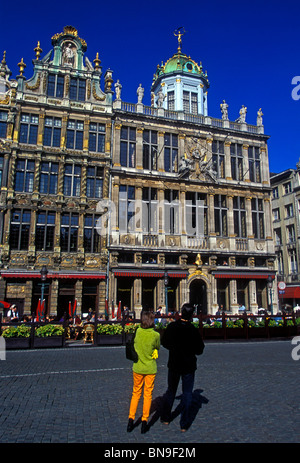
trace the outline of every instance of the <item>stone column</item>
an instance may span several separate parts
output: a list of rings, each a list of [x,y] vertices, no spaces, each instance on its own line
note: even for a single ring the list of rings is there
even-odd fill
[[[165,171],[164,164],[164,133],[166,132],[160,131],[158,133],[158,152],[157,165],[157,169],[159,172],[163,172]]]
[[[136,133],[136,163],[135,167],[138,169],[142,170],[143,168],[143,133],[144,129],[142,127],[138,127]]]
[[[120,124],[115,124],[114,127],[114,141],[113,148],[112,161],[114,166],[120,166],[120,134],[122,125]]]
[[[232,180],[231,163],[231,156],[230,149],[231,143],[230,141],[226,141],[224,144],[225,165],[225,176],[226,180]]]
[[[243,180],[246,182],[250,182],[249,163],[248,155],[248,151],[249,145],[244,144],[242,148],[243,162]]]

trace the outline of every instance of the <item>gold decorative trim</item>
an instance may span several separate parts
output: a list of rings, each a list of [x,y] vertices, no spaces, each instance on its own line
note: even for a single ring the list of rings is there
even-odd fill
[[[98,95],[97,95],[96,91],[95,82],[93,82],[92,90],[93,96],[96,100],[101,101],[105,101],[106,97],[107,96],[101,97]]]
[[[26,82],[25,86],[27,90],[36,90],[40,87],[41,77],[39,73],[38,75],[37,82],[33,85],[31,86]]]

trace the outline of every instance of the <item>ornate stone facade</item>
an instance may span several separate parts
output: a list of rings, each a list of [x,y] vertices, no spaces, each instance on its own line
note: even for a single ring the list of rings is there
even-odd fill
[[[176,310],[184,302],[189,300],[205,313],[214,313],[221,304],[227,311],[237,311],[240,304],[253,312],[260,306],[267,306],[267,277],[275,278],[267,140],[262,125],[252,127],[244,121],[230,122],[228,118],[212,119],[206,113],[208,78],[197,64],[179,50],[181,67],[176,70],[170,63],[161,70],[153,85],[152,107],[142,104],[144,89],[139,85],[137,105],[121,101],[121,84],[117,81],[117,94],[113,102],[112,70],[107,70],[104,76],[104,90],[101,89],[102,68],[98,53],[92,63],[85,55],[87,45],[75,28],[68,26],[52,37],[53,49],[43,57],[40,43],[35,47],[34,74],[28,81],[24,75],[26,65],[22,60],[19,64],[21,74],[11,81],[5,55],[0,66],[0,138],[1,177],[0,215],[1,260],[0,299],[14,300],[25,314],[34,311],[41,293],[40,269],[46,264],[48,271],[45,293],[48,314],[62,315],[71,301],[77,300],[78,311],[85,313],[91,308],[103,313],[106,298],[110,306],[120,302],[139,314],[142,307]],[[179,110],[172,110],[174,97],[187,99]],[[192,81],[199,84],[200,103],[190,89]],[[182,91],[172,94],[173,78]],[[164,92],[165,104],[159,104],[159,90]]]

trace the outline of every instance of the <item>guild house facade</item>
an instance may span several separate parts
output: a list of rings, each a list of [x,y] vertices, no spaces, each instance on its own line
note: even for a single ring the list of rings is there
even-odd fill
[[[61,316],[76,299],[78,313],[86,313],[90,308],[104,314],[106,299],[110,310],[120,302],[138,315],[142,307],[156,309],[160,306],[166,311],[178,309],[183,302],[190,301],[203,313],[215,313],[218,307],[236,313],[241,305],[251,312],[270,305],[277,306],[271,209],[267,137],[264,133],[261,109],[257,114],[257,126],[246,123],[247,108],[242,106],[237,120],[229,121],[227,102],[220,102],[220,120],[208,115],[209,79],[202,66],[182,52],[182,29],[175,32],[179,46],[174,55],[155,70],[151,90],[151,106],[143,105],[144,89],[140,83],[137,89],[137,102],[129,103],[122,101],[122,83],[113,80],[111,69],[103,73],[99,55],[90,60],[86,55],[87,45],[74,27],[68,26],[52,37],[52,48],[44,55],[39,42],[34,50],[33,76],[25,78],[26,65],[21,58],[19,75],[12,80],[5,52],[0,66],[0,160],[1,178],[0,214],[1,263],[0,276],[0,298],[17,303],[21,313],[28,314],[34,311],[42,294],[45,299],[48,314]],[[41,268],[47,272],[45,279],[41,280]]]

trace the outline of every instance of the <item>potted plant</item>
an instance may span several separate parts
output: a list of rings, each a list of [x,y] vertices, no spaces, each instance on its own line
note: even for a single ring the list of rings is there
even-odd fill
[[[5,340],[6,345],[6,349],[15,349],[30,348],[30,339],[31,327],[26,325],[20,325],[18,326],[6,326],[2,328],[2,335]]]
[[[64,329],[62,325],[47,324],[39,326],[35,329],[34,338],[34,347],[62,347],[64,344]]]
[[[114,324],[106,323],[99,323],[97,326],[97,344],[100,345],[106,344],[115,345],[119,345],[123,343],[123,328],[121,324],[119,323]]]
[[[238,319],[234,321],[229,319],[227,320],[226,321],[226,338],[242,338],[246,337],[246,335],[244,325],[244,320],[242,319]]]
[[[222,324],[222,322],[215,320],[211,323],[204,323],[203,328],[203,339],[219,338],[223,338],[224,336],[224,332]]]
[[[124,328],[125,342],[131,338],[135,332],[136,330],[140,325],[139,323],[128,323],[124,325]]]

